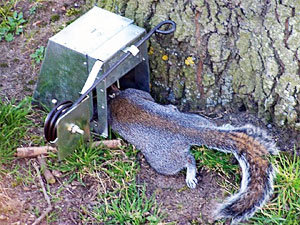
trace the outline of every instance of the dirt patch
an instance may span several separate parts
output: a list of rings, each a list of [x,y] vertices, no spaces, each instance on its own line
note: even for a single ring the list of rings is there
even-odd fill
[[[217,182],[220,178],[213,171],[209,172],[203,169],[197,173],[198,186],[194,189],[187,188],[185,181],[185,172],[177,174],[179,175],[167,176],[161,175],[154,171],[146,161],[144,157],[140,157],[141,170],[138,176],[138,182],[142,184],[146,184],[148,196],[155,195],[156,200],[163,210],[166,222],[178,222],[178,224],[189,224],[198,222],[208,224],[212,223],[214,220],[212,212],[214,212],[219,203],[224,199],[224,193]]]
[[[18,175],[18,179],[9,175],[0,178],[0,190],[1,191],[0,200],[0,225],[23,224],[32,224],[48,206],[41,190],[41,187],[37,176],[33,173],[31,178],[27,171],[35,171],[31,163],[36,160],[34,159],[28,160],[23,159],[14,161],[14,165],[20,167]],[[68,182],[69,177],[60,178],[56,177],[57,182],[49,187],[48,194],[50,197],[54,208],[51,214],[40,224],[82,224],[81,222],[80,215],[84,215],[85,211],[81,208],[91,209],[96,203],[95,201],[99,190],[99,185],[95,180],[89,179],[84,179],[84,186],[80,183],[75,181],[71,182]],[[6,166],[5,170],[13,170],[14,168],[10,166]]]

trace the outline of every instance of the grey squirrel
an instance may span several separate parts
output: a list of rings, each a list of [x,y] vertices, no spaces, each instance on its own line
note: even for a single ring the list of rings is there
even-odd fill
[[[242,177],[241,186],[239,192],[228,198],[217,210],[215,214],[217,219],[224,218],[232,218],[232,225],[244,220],[252,216],[269,198],[273,192],[273,181],[276,169],[272,165],[267,158],[267,154],[277,154],[278,151],[275,144],[265,131],[251,125],[247,125],[239,127],[225,126],[221,127],[217,126],[205,118],[195,114],[182,113],[175,107],[171,105],[161,105],[155,102],[149,93],[135,89],[127,89],[116,93],[115,97],[109,100],[109,123],[112,129],[118,133],[126,140],[137,147],[143,154],[150,165],[159,173],[167,175],[175,174],[184,168],[187,168],[186,180],[187,186],[191,188],[195,188],[197,183],[195,159],[189,151],[190,147],[194,145],[204,145],[210,148],[224,152],[234,154],[242,169]]]

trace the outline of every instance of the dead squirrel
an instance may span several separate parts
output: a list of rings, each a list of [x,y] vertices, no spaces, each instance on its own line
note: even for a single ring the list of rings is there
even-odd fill
[[[123,91],[117,92],[115,97],[109,100],[109,123],[114,131],[118,133],[129,142],[137,147],[144,155],[149,164],[159,173],[167,175],[174,174],[187,167],[186,182],[188,187],[195,188],[197,184],[195,158],[190,154],[189,150],[192,145],[204,145],[210,148],[229,153],[233,153],[242,168],[242,177],[241,186],[239,192],[227,199],[216,212],[216,218],[232,218],[232,223],[235,224],[252,216],[269,198],[273,191],[273,180],[275,176],[275,169],[266,157],[269,154],[276,154],[277,150],[273,141],[264,131],[251,125],[236,127],[229,126],[219,127],[199,115],[183,113],[177,110],[174,106],[170,105],[164,106],[156,103],[149,93],[135,89],[127,89]]]

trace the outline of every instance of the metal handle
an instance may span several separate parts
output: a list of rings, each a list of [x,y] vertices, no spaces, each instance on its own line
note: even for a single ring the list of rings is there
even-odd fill
[[[136,43],[136,47],[139,47],[141,45],[153,35],[153,33],[163,34],[164,35],[172,33],[176,30],[176,23],[174,21],[170,20],[166,20],[161,22],[157,25],[148,33],[147,33],[145,37],[138,42]],[[171,25],[171,28],[167,30],[160,30],[161,26],[162,27],[166,25]]]

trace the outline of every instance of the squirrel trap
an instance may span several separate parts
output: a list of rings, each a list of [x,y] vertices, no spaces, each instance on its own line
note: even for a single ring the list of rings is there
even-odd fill
[[[149,66],[146,41],[155,33],[160,34],[169,34],[175,32],[176,24],[170,20],[161,22],[148,33],[144,29],[133,24],[132,20],[96,7],[89,11],[64,29],[49,39],[45,55],[34,96],[34,100],[49,108],[53,108],[45,120],[44,132],[46,140],[57,145],[59,158],[63,159],[72,152],[81,138],[90,139],[90,130],[104,137],[108,136],[107,105],[107,89],[113,84],[117,82],[121,89],[134,88],[149,92]],[[167,25],[169,29],[161,29]]]

